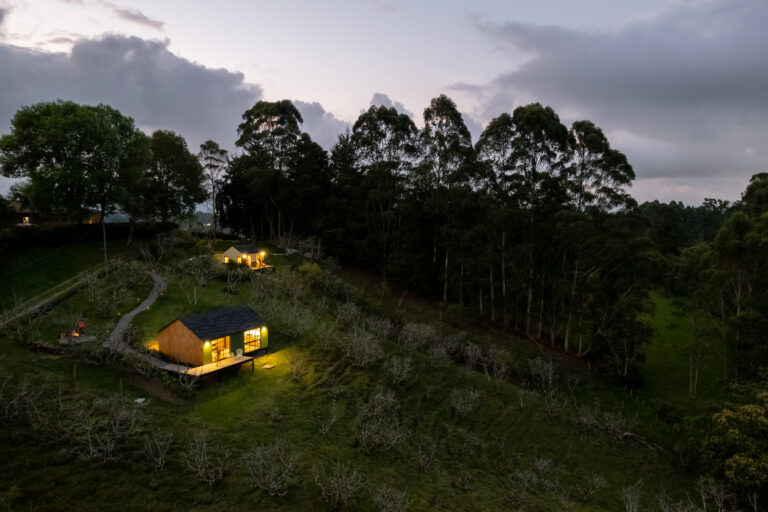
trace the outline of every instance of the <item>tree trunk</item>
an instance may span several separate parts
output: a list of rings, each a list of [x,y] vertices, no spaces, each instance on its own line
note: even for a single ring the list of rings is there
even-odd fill
[[[490,295],[491,322],[495,320],[495,314],[494,293],[493,273],[492,268],[492,261],[490,251],[489,252],[489,273]]]
[[[449,274],[448,272],[449,256],[449,252],[446,247],[445,260],[444,280],[443,301],[444,305],[447,304],[448,292],[448,278]]]
[[[103,240],[103,246],[104,258],[105,270],[108,266],[107,242],[106,234],[105,221],[105,210],[102,206],[101,211],[101,220]]]
[[[133,216],[132,215],[129,219],[129,231],[128,238],[126,244],[126,246],[130,246],[133,236],[135,224],[135,220]]]
[[[542,338],[543,326],[543,318],[544,302],[544,298],[542,297],[540,301],[540,309],[539,313],[538,326],[537,339],[541,339]]]
[[[502,230],[501,257],[501,270],[502,292],[502,303],[501,308],[502,322],[506,327],[507,323],[506,306],[507,302],[506,285],[505,258],[506,251],[505,250],[505,232],[506,231]]]
[[[531,336],[531,315],[532,311],[533,291],[533,285],[532,281],[533,275],[533,271],[532,266],[529,271],[529,278],[527,298],[526,313],[526,330],[525,332],[527,336]]]

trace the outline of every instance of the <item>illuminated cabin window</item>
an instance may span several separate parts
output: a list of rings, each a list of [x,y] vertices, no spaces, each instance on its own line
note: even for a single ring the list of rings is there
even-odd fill
[[[225,264],[229,263],[230,259],[228,256],[225,256],[224,258],[224,262]]]
[[[242,263],[242,259],[241,257],[237,257],[237,263],[240,264]]]
[[[30,223],[30,217],[28,216],[24,216],[22,219],[22,223],[26,225],[29,225]]]
[[[249,352],[257,350],[260,348],[260,331],[257,327],[257,329],[248,330],[244,332],[245,352]]]
[[[215,339],[210,341],[211,347],[212,363],[226,358],[231,356],[229,352],[230,348],[230,336],[226,336],[221,338]]]

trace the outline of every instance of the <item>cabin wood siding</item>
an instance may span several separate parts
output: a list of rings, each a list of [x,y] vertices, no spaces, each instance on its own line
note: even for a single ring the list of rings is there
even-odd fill
[[[203,355],[203,342],[180,321],[178,319],[158,333],[158,347],[160,352],[172,357],[177,360],[188,364],[198,366],[204,364]]]

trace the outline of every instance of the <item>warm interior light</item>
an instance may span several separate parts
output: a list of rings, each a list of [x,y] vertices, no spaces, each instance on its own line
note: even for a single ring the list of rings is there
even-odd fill
[[[225,256],[224,259],[224,263],[229,263],[229,259],[231,259],[227,256]]]

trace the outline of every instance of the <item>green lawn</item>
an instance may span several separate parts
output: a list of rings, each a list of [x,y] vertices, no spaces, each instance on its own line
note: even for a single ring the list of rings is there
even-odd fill
[[[54,443],[43,441],[22,418],[0,428],[0,506],[63,510],[255,510],[324,510],[313,473],[326,474],[338,463],[353,465],[365,483],[349,502],[351,510],[376,510],[371,494],[383,483],[406,490],[414,510],[508,510],[511,498],[520,495],[524,510],[621,510],[621,488],[643,481],[643,503],[650,505],[662,490],[681,499],[693,490],[693,477],[678,465],[669,445],[670,429],[653,419],[653,410],[565,362],[558,364],[558,391],[549,405],[541,393],[521,388],[528,359],[533,356],[530,345],[484,331],[467,333],[480,347],[503,346],[514,374],[497,388],[480,372],[455,364],[439,365],[425,352],[410,353],[411,375],[403,383],[391,384],[382,361],[365,368],[353,366],[337,345],[323,350],[319,339],[329,326],[336,325],[335,340],[341,340],[355,330],[336,322],[338,305],[354,300],[363,314],[389,317],[398,330],[407,321],[429,322],[446,335],[459,333],[438,321],[434,310],[405,302],[399,307],[396,293],[377,295],[358,283],[342,290],[309,284],[285,267],[259,281],[242,283],[237,296],[224,295],[224,282],[212,279],[200,292],[198,304],[190,304],[180,284],[192,285],[191,277],[164,270],[169,283],[165,295],[133,321],[148,341],[164,325],[180,315],[247,301],[268,318],[271,354],[236,372],[207,379],[189,402],[180,405],[166,402],[129,384],[132,369],[126,365],[76,363],[73,354],[45,356],[29,352],[6,338],[0,338],[0,371],[18,380],[31,373],[61,386],[67,395],[82,389],[96,397],[122,392],[130,398],[149,397],[143,432],[159,429],[173,431],[175,440],[166,469],[155,472],[142,450],[141,431],[121,445],[117,461],[102,465],[73,453],[76,442]],[[284,498],[272,498],[252,488],[238,458],[253,446],[280,438],[299,456],[295,480]],[[397,415],[406,436],[391,450],[366,454],[356,437],[360,405],[381,389],[393,389],[399,403]],[[195,432],[205,429],[234,455],[228,472],[211,488],[198,482],[186,466],[182,454]],[[594,407],[597,402],[602,410],[619,413],[640,422],[632,428],[657,448],[651,450],[637,442],[620,441],[605,432],[579,429],[571,419],[581,406]],[[481,392],[477,407],[462,419],[451,406],[451,391],[470,388]],[[587,500],[580,493],[588,476],[603,475],[607,484]],[[434,461],[421,469],[417,463],[419,446],[434,445]],[[395,330],[381,342],[387,358],[400,352]],[[305,367],[297,382],[291,378],[290,366],[297,353],[305,354]],[[86,307],[78,293],[56,307],[75,311]],[[334,410],[336,419],[325,436],[318,427]],[[537,478],[521,492],[521,480]],[[126,292],[125,305],[137,298]],[[272,370],[261,368],[266,362],[276,365]],[[300,333],[291,329],[305,321]]]

